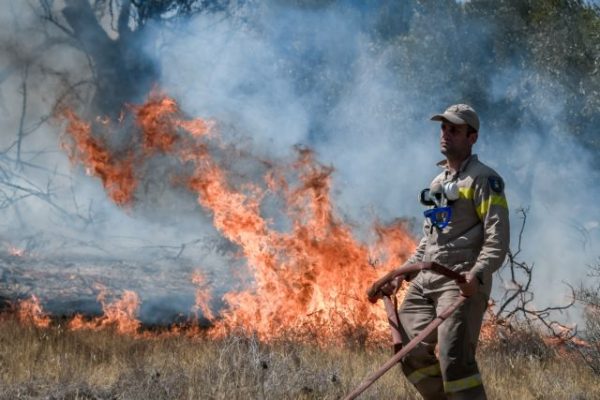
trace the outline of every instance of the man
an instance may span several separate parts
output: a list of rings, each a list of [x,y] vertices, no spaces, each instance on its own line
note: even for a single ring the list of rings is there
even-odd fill
[[[421,201],[433,208],[425,212],[424,235],[415,252],[406,263],[423,262],[436,262],[466,275],[466,283],[459,284],[432,271],[424,270],[413,276],[401,277],[392,282],[378,281],[368,291],[369,298],[373,300],[396,289],[403,278],[411,282],[399,312],[400,316],[402,341],[406,344],[461,295],[468,298],[435,332],[401,360],[403,372],[426,400],[449,399],[472,400],[487,399],[475,358],[475,352],[482,321],[492,286],[492,274],[503,264],[509,245],[509,225],[507,204],[504,194],[504,183],[496,172],[479,161],[476,155],[472,154],[472,147],[478,139],[479,119],[475,111],[467,104],[452,105],[441,114],[434,115],[430,120],[441,121],[440,148],[446,159],[438,164],[443,170],[421,194]],[[439,360],[435,353],[436,342],[439,348]]]

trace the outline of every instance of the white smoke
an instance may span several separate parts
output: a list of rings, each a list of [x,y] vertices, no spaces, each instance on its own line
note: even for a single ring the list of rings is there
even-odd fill
[[[461,66],[461,53],[441,64],[436,57],[444,32],[416,15],[406,30],[421,42],[376,40],[380,12],[377,7],[344,2],[300,7],[291,2],[271,1],[232,7],[227,13],[201,14],[172,30],[157,26],[149,29],[147,50],[160,65],[162,76],[159,87],[178,100],[187,115],[215,119],[228,140],[247,140],[257,157],[289,159],[294,145],[303,144],[315,149],[321,162],[335,167],[333,182],[337,211],[357,226],[357,231],[367,231],[375,218],[388,221],[396,217],[415,218],[420,223],[423,209],[416,196],[439,171],[438,124],[428,121],[430,115],[442,111],[448,104],[466,102],[453,79]],[[535,291],[540,303],[562,301],[563,281],[576,283],[599,254],[600,216],[594,200],[600,195],[598,170],[591,164],[596,155],[571,138],[564,113],[561,88],[544,75],[523,85],[529,73],[516,64],[497,68],[483,96],[500,107],[482,111],[482,128],[476,153],[504,177],[511,213],[513,249],[520,226],[518,208],[529,208],[521,259],[536,264]],[[98,180],[84,175],[80,168],[72,168],[57,144],[60,127],[45,123],[22,142],[29,161],[61,174],[53,178],[53,202],[71,213],[95,217],[90,221],[64,216],[45,199],[33,197],[19,201],[20,214],[13,208],[3,208],[2,237],[10,242],[43,232],[48,237],[56,234],[98,244],[116,258],[158,253],[139,249],[166,250],[174,258],[184,243],[211,241],[218,237],[207,216],[200,213],[191,195],[169,190],[160,204],[167,204],[164,210],[145,210],[143,203],[128,211],[117,207],[108,199]],[[54,70],[30,68],[27,126],[49,113],[63,82],[60,73],[89,78],[87,59],[71,47],[58,45],[46,50],[34,63]],[[22,83],[22,61],[5,56],[0,67],[2,71],[18,69],[0,83],[0,121],[2,149],[14,142],[19,126]],[[1,42],[23,44],[31,55],[43,36],[15,36],[15,14],[22,30],[39,21],[21,2],[12,1],[10,8],[0,12]],[[229,250],[221,252],[190,244],[184,254],[208,270],[233,265]],[[494,118],[504,117],[506,103],[528,96],[528,107],[515,116],[515,129],[509,133],[495,130]],[[25,167],[19,174],[42,189],[52,173]],[[472,48],[480,50],[494,28],[473,25]],[[529,122],[527,115],[543,115],[541,126]],[[436,93],[420,92],[422,82],[439,89]],[[477,70],[464,73],[464,79],[478,82]],[[79,251],[103,255],[89,246]],[[2,156],[15,157],[14,148]],[[2,53],[15,54],[5,47]],[[177,268],[178,259],[168,268]]]
[[[440,170],[434,164],[442,158],[438,146],[439,125],[428,121],[430,115],[442,111],[447,105],[464,101],[460,94],[453,95],[453,84],[445,79],[445,69],[459,68],[459,65],[438,65],[433,54],[429,65],[419,65],[423,79],[435,79],[447,83],[437,100],[418,96],[411,81],[415,74],[401,74],[419,61],[404,59],[405,65],[398,66],[397,43],[378,44],[369,33],[372,28],[357,8],[334,4],[320,9],[286,7],[271,3],[257,10],[253,8],[249,21],[206,15],[193,18],[182,37],[173,37],[162,60],[163,86],[176,94],[193,114],[210,115],[234,124],[236,129],[252,136],[257,152],[284,153],[295,143],[304,143],[315,149],[321,161],[335,167],[334,183],[336,203],[342,213],[362,227],[368,227],[374,216],[387,220],[397,217],[421,217],[422,209],[416,196]],[[563,302],[568,291],[561,281],[573,283],[584,276],[587,267],[598,255],[600,234],[598,209],[592,205],[600,193],[597,186],[598,172],[591,163],[595,155],[572,138],[565,120],[561,88],[548,77],[539,76],[537,81],[524,82],[530,74],[513,65],[498,69],[490,82],[488,96],[494,103],[510,102],[521,96],[529,96],[529,108],[521,113],[542,116],[543,126],[528,124],[526,117],[516,122],[513,132],[494,131],[490,118],[503,117],[504,109],[486,110],[476,151],[481,159],[504,176],[511,214],[513,247],[515,251],[521,223],[519,209],[527,208],[528,217],[520,260],[536,264],[534,286],[538,304]],[[482,42],[493,30],[487,26],[481,36]],[[417,26],[412,30],[418,33],[431,28]],[[428,59],[420,53],[419,60]]]

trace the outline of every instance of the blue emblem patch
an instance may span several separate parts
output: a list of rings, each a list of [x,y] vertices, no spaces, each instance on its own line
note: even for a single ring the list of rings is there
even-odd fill
[[[500,177],[494,176],[489,176],[488,180],[490,187],[494,192],[498,193],[502,193],[504,189],[504,185],[503,181]]]

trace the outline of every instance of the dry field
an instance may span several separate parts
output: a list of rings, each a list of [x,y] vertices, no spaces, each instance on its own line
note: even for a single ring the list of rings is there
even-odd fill
[[[183,336],[154,339],[137,339],[107,331],[67,331],[58,324],[46,329],[24,326],[12,318],[5,318],[0,323],[0,399],[339,399],[387,359],[388,351],[384,349],[367,350],[332,347],[323,349],[310,344],[286,343],[262,344],[251,338],[233,337],[219,341],[187,338]],[[575,356],[559,356],[534,335],[523,335],[510,340],[482,346],[478,355],[490,399],[600,399],[600,377],[596,376]],[[392,370],[365,393],[362,399],[418,399],[398,370]]]

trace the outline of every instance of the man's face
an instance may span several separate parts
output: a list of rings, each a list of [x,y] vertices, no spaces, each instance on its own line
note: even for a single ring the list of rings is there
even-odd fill
[[[440,142],[441,153],[448,158],[462,159],[470,154],[472,146],[476,142],[478,134],[475,132],[468,133],[469,128],[466,124],[462,125],[457,125],[444,120],[441,125]]]

